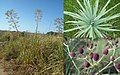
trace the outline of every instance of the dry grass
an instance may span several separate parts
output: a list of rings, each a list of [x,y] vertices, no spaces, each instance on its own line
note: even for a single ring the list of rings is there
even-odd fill
[[[19,35],[15,32],[8,32],[4,34],[4,35],[0,40],[4,40],[5,43],[1,46],[0,58],[4,58],[4,62],[3,66],[6,72],[11,73],[7,75],[63,75],[63,62],[64,56],[63,47],[62,42],[63,44],[63,40],[62,36],[58,35],[46,35],[42,34],[35,36],[37,35],[33,34],[19,33]]]

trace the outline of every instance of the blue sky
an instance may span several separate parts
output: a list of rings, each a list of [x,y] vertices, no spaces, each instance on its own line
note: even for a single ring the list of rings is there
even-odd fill
[[[55,31],[56,29],[54,23],[55,18],[62,17],[63,19],[63,0],[0,0],[0,30],[9,30],[10,27],[9,24],[6,19],[5,12],[10,9],[15,9],[18,14],[20,18],[19,21],[20,21],[19,24],[20,25],[19,30],[22,31],[26,31],[26,30],[31,32],[35,32],[35,18],[34,20],[35,15],[34,12],[35,14],[35,9],[39,9],[37,8],[41,9],[42,13],[42,18],[40,23],[39,30],[41,33],[45,33],[49,31]],[[15,29],[10,29],[13,30]]]

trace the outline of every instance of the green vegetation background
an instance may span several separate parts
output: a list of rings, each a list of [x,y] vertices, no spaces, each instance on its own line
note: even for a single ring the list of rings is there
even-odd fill
[[[79,5],[77,4],[76,0],[64,0],[64,11],[67,11],[76,12],[74,11],[79,9]],[[116,22],[112,25],[114,26],[118,29],[120,29],[120,18],[118,18],[110,21],[111,23],[114,22]],[[110,12],[108,12],[110,13],[106,15],[111,15],[116,13],[120,13],[120,5],[114,9]],[[111,1],[107,8],[108,9],[113,6],[120,2],[119,0],[111,0]],[[100,1],[99,5],[100,9],[99,7],[100,10],[105,4],[108,0],[98,0]],[[71,37],[72,38],[75,32],[76,34],[76,31],[74,31],[72,32],[66,33],[65,32],[64,36]],[[69,21],[67,20],[71,20],[74,18],[64,15],[64,22]],[[68,29],[73,27],[73,26],[65,24],[64,25],[64,30]],[[115,37],[120,37],[120,32],[115,32]],[[113,32],[108,32],[110,33],[108,34],[113,36],[114,35]],[[91,0],[93,4],[95,1],[95,0]],[[82,2],[84,0],[78,0]]]

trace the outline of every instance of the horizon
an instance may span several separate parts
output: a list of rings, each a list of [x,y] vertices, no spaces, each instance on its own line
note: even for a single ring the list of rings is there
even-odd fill
[[[1,10],[0,17],[1,15],[0,22],[0,30],[7,30],[14,31],[14,29],[12,28],[10,29],[11,26],[9,26],[9,23],[8,23],[5,15],[6,11],[12,9],[16,10],[16,13],[17,11],[19,17],[20,17],[18,25],[20,25],[19,29],[18,27],[19,31],[26,31],[33,32],[34,34],[36,25],[35,20],[35,11],[36,9],[40,9],[42,12],[42,19],[40,21],[39,27],[38,31],[41,33],[46,33],[52,31],[56,32],[56,28],[54,24],[54,20],[57,18],[63,18],[63,0],[52,0],[51,2],[48,0],[13,0],[15,1],[11,0],[1,0],[0,5]]]

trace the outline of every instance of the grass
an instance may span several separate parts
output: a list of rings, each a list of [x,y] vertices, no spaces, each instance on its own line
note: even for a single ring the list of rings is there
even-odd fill
[[[7,75],[63,75],[63,61],[64,57],[63,48],[63,38],[61,34],[56,35],[38,34],[37,35],[32,33],[22,32],[23,33],[12,32],[6,31],[8,32],[4,32],[0,38],[1,43],[0,52],[0,58],[3,59],[3,66],[6,72],[10,74]]]

